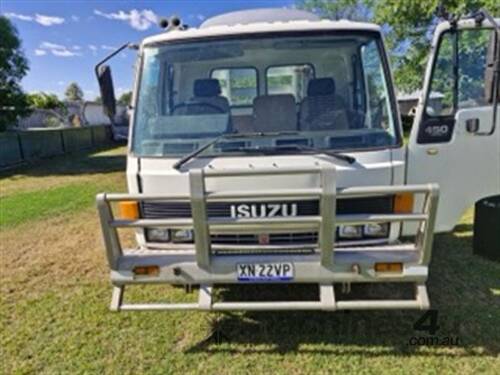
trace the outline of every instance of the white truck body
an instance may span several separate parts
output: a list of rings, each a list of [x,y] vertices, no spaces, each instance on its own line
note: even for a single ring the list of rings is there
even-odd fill
[[[128,194],[99,194],[98,205],[114,290],[111,308],[115,310],[188,309],[218,310],[359,309],[396,308],[429,308],[426,287],[434,227],[439,231],[451,230],[467,208],[480,198],[500,192],[500,122],[492,123],[493,105],[484,102],[457,109],[457,100],[446,121],[453,124],[438,134],[431,133],[419,138],[419,129],[426,124],[425,103],[431,88],[434,60],[439,58],[438,45],[451,26],[446,22],[437,28],[423,92],[408,146],[404,145],[388,61],[383,45],[380,26],[356,22],[316,20],[313,15],[292,13],[289,21],[243,22],[222,25],[218,23],[243,16],[211,20],[198,29],[177,29],[144,39],[140,47],[140,60],[133,100],[135,104],[130,128],[127,167]],[[214,302],[212,289],[220,284],[255,283],[318,283],[320,300],[308,302]],[[127,304],[122,301],[125,285],[152,283],[200,285],[199,303],[181,304]],[[415,282],[414,300],[367,300],[341,301],[335,293],[334,285],[375,282]],[[303,113],[325,98],[336,95],[343,104],[335,110],[335,120],[315,122],[314,113],[308,117]],[[116,227],[136,228],[137,249],[121,249]],[[137,217],[120,218],[113,211],[113,202],[132,201],[137,205]],[[275,127],[291,110],[298,119],[291,129],[261,129],[262,122]],[[493,33],[488,19],[479,26],[471,21],[460,21],[454,30],[480,27]],[[398,195],[415,197],[411,211],[398,210]],[[216,132],[208,136],[194,136],[225,124],[227,116],[229,138]],[[206,145],[219,136],[208,148],[180,162],[182,156]],[[478,118],[479,129],[466,130],[466,121]],[[218,92],[209,100],[203,91],[211,91],[216,83]],[[191,87],[200,89],[200,98],[191,98]],[[291,79],[284,77],[282,67],[292,68]],[[258,50],[273,37],[272,49]],[[360,144],[335,146],[347,139]],[[244,85],[244,95],[231,97],[236,92]],[[400,240],[403,234],[414,236],[407,242]],[[221,91],[229,98],[220,104]],[[165,240],[150,240],[154,233]],[[366,53],[372,40],[376,48]],[[450,133],[450,139],[443,141],[443,133]],[[327,43],[337,43],[337,51]],[[440,208],[436,204],[441,189]],[[256,77],[248,79],[249,69]],[[491,130],[491,135],[478,135]]]

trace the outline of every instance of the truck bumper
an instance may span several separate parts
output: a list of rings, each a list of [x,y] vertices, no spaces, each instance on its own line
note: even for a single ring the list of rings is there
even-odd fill
[[[315,170],[285,169],[278,173],[293,174],[302,173],[319,174],[319,188],[273,191],[226,191],[206,192],[204,179],[222,176],[245,176],[265,175],[267,171],[252,172],[235,170],[212,172],[193,170],[189,171],[191,191],[184,196],[156,196],[140,194],[99,194],[97,200],[107,257],[111,273],[111,281],[114,286],[111,309],[115,311],[129,310],[318,310],[357,309],[429,309],[429,302],[425,285],[431,253],[434,222],[437,206],[438,188],[434,185],[356,187],[343,189],[335,188],[335,169],[322,167]],[[285,281],[261,281],[257,282],[302,283],[318,284],[319,290],[319,301],[256,302],[216,302],[213,297],[213,288],[221,284],[252,283],[238,279],[237,264],[288,263],[293,265],[293,277]],[[255,253],[246,255],[236,254],[215,255],[211,250],[210,233],[267,233],[274,231],[293,231],[317,230],[319,237],[317,247],[307,254],[283,253],[277,254]],[[206,203],[211,200],[266,199],[292,199],[319,199],[321,213],[317,216],[299,217],[247,218],[206,218]],[[418,222],[419,229],[414,241],[407,243],[349,247],[336,247],[334,240],[335,226],[349,224],[362,224],[372,222]],[[421,212],[385,214],[335,215],[336,200],[360,196],[386,195],[399,193],[421,194],[424,198]],[[194,230],[195,241],[191,249],[174,250],[136,249],[122,249],[116,228],[130,228],[159,227]],[[155,284],[200,285],[198,303],[128,304],[122,302],[126,284]],[[114,218],[112,202],[131,201],[151,201],[186,200],[191,202],[193,219],[142,219],[126,220]],[[340,301],[335,298],[334,284],[371,283],[411,282],[415,284],[415,298],[410,300],[360,300]],[[398,272],[377,272],[374,266],[378,263],[400,263],[402,267]],[[154,267],[155,273],[139,274],[136,269]]]

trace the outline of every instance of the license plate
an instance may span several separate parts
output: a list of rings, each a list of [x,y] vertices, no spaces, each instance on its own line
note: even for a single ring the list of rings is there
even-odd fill
[[[247,264],[236,264],[237,276],[239,281],[283,281],[292,280],[294,276],[294,271],[292,263],[251,263]]]

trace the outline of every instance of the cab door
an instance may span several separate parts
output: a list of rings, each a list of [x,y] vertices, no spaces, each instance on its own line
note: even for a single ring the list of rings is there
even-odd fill
[[[407,184],[436,182],[440,187],[440,198],[435,231],[442,232],[452,230],[466,210],[481,198],[493,195],[500,194],[500,112],[494,118],[493,109],[495,105],[499,111],[494,95],[498,95],[498,77],[492,83],[491,74],[491,65],[500,53],[498,45],[499,41],[493,28],[488,27],[486,20],[481,27],[472,20],[459,22],[455,27],[447,23],[439,25],[434,38],[432,53],[427,69],[423,94],[420,100],[408,147],[407,162]]]

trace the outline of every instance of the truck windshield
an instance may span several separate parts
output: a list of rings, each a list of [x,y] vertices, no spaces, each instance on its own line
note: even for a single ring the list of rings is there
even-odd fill
[[[133,151],[137,156],[172,157],[189,153],[222,134],[275,133],[270,137],[255,137],[227,138],[206,149],[204,155],[245,153],[245,149],[275,148],[279,154],[279,146],[297,146],[297,150],[308,148],[348,151],[389,147],[398,143],[388,83],[388,74],[383,63],[379,38],[369,33],[351,33],[345,34],[303,34],[229,38],[145,46],[142,58],[142,72],[138,89],[133,137]]]

